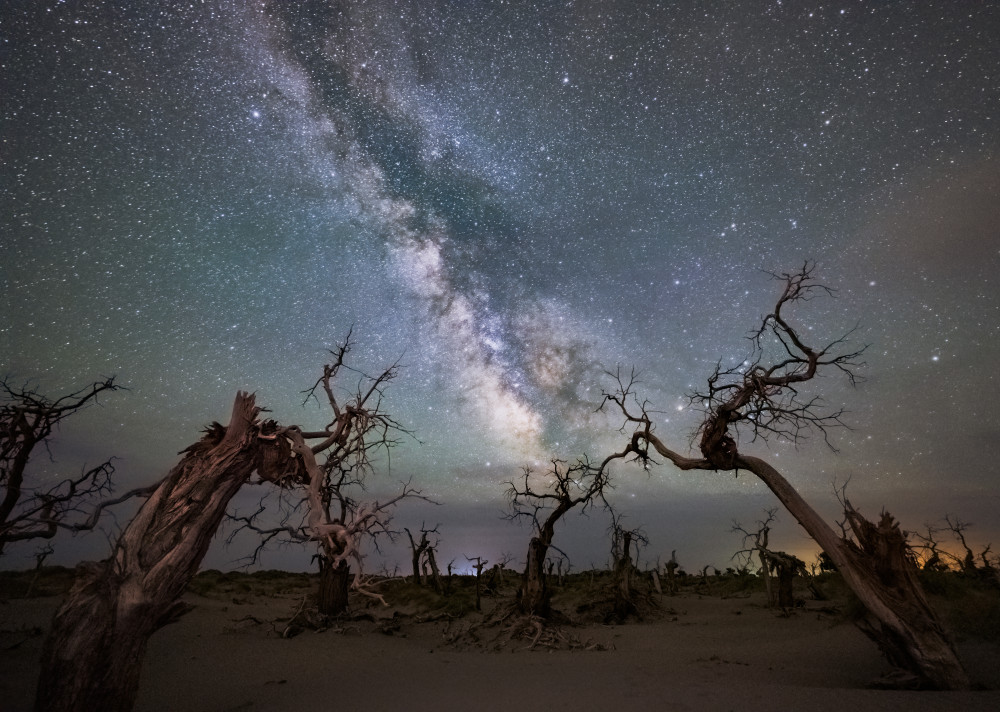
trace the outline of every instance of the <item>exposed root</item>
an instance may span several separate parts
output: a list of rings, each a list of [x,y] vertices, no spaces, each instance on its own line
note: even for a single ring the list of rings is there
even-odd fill
[[[613,648],[592,640],[582,640],[566,631],[565,627],[572,624],[567,620],[556,621],[519,613],[515,606],[499,608],[479,622],[453,629],[450,625],[445,628],[443,635],[446,644],[457,647],[474,647],[496,652],[508,649],[535,650],[608,650]],[[528,645],[520,645],[526,641]]]

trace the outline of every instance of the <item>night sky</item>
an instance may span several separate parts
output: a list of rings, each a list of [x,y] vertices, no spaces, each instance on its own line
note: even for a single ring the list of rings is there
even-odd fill
[[[354,365],[374,373],[399,358],[405,367],[388,392],[387,408],[418,437],[395,449],[370,480],[370,497],[385,496],[408,477],[443,504],[406,503],[396,513],[398,527],[440,526],[439,562],[509,553],[522,562],[530,532],[501,520],[503,481],[548,458],[602,457],[625,444],[616,421],[594,413],[608,368],[637,366],[662,439],[685,452],[699,417],[685,399],[721,363],[735,365],[748,355],[747,333],[773,305],[778,287],[763,270],[791,271],[810,259],[837,297],[809,302],[791,315],[817,346],[858,327],[851,343],[870,344],[858,388],[833,373],[813,384],[832,406],[850,410],[831,450],[817,437],[805,442],[744,445],[743,451],[768,457],[832,521],[838,513],[834,489],[847,482],[850,500],[871,517],[884,505],[913,530],[951,513],[971,523],[970,542],[1000,544],[1000,155],[1000,5],[989,2],[511,2],[491,1],[87,2],[8,0],[1,9],[0,370],[54,395],[111,374],[129,387],[65,424],[53,448],[54,462],[37,459],[35,474],[45,482],[116,455],[120,490],[156,480],[210,420],[227,420],[235,391],[251,389],[281,422],[321,428],[327,413],[301,402],[328,354],[354,325]],[[677,556],[686,568],[726,567],[741,541],[729,531],[734,518],[749,526],[777,501],[751,476],[617,466],[613,500],[630,527],[642,526],[651,542],[642,559]],[[570,514],[555,538],[578,569],[606,563],[608,518],[596,512],[586,519]],[[781,512],[771,543],[811,559],[814,548],[788,514]],[[58,542],[63,563],[107,552],[98,536]],[[308,552],[289,547],[271,552],[265,566],[308,567]],[[225,568],[246,550],[216,546],[205,563]],[[263,489],[248,486],[233,505],[253,509]],[[403,542],[385,548],[388,565],[409,560]],[[12,550],[5,565],[30,565],[31,546]]]

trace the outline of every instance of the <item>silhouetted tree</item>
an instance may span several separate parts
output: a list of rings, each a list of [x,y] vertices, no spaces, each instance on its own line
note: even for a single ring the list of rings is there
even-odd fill
[[[526,466],[519,481],[507,481],[506,494],[510,509],[507,519],[515,521],[527,519],[535,531],[529,543],[526,565],[518,595],[518,607],[522,613],[544,617],[549,616],[551,592],[548,587],[544,569],[545,562],[554,537],[556,523],[565,514],[578,505],[584,511],[598,504],[608,507],[604,491],[609,487],[607,467],[611,457],[596,467],[584,458],[570,465],[558,459],[551,460],[551,468],[541,477]]]
[[[262,424],[260,437],[269,441],[269,447],[262,449],[259,471],[260,480],[282,485],[277,495],[281,521],[273,527],[263,523],[272,513],[265,497],[256,511],[247,516],[233,514],[228,518],[239,525],[230,535],[230,541],[242,530],[253,531],[262,539],[249,561],[253,562],[273,540],[317,545],[320,576],[317,608],[322,615],[336,615],[346,610],[352,580],[351,561],[362,572],[361,543],[366,537],[377,545],[379,536],[395,537],[389,526],[392,509],[404,498],[428,499],[406,482],[397,495],[384,502],[362,502],[357,498],[373,468],[373,457],[378,451],[387,452],[406,431],[384,408],[384,390],[398,374],[398,364],[391,365],[376,376],[368,376],[345,364],[352,345],[350,331],[342,345],[330,354],[335,358],[323,367],[321,376],[306,392],[306,402],[324,403],[330,408],[331,422],[322,430],[304,431],[298,426],[282,427],[270,420]],[[347,371],[358,375],[353,388],[343,391],[338,380]],[[353,589],[370,596],[373,592],[361,586],[365,578],[353,577]]]
[[[27,386],[16,387],[6,378],[0,381],[0,535],[0,555],[9,543],[38,539],[51,539],[60,530],[75,532],[93,530],[97,525],[104,509],[135,496],[149,493],[149,488],[136,489],[116,498],[111,498],[115,468],[110,459],[75,476],[64,477],[56,485],[42,486],[33,484],[27,472],[36,448],[47,449],[49,439],[63,420],[97,403],[101,394],[121,390],[112,378],[96,381],[85,387],[54,399],[50,398]]]
[[[476,588],[476,610],[481,612],[481,577],[482,571],[489,562],[481,557],[470,557],[466,555],[466,560],[470,562],[474,562]]]
[[[831,572],[836,571],[836,567],[829,555],[825,551],[821,551],[818,557],[819,568],[821,572]]]
[[[742,557],[748,568],[753,554],[757,554],[761,565],[760,572],[765,584],[765,589],[769,608],[777,607],[786,612],[794,606],[793,585],[795,575],[804,575],[806,571],[804,562],[793,555],[769,548],[770,525],[776,520],[776,508],[766,509],[766,518],[757,522],[758,528],[752,531],[742,527],[738,522],[734,522],[733,531],[743,535],[743,548],[735,553],[733,558]],[[773,582],[776,577],[777,585]]]
[[[679,564],[676,558],[676,550],[672,550],[670,560],[664,565],[664,569],[668,584],[668,590],[671,596],[676,595],[678,591],[677,572]]]
[[[963,574],[998,583],[998,565],[1000,559],[991,553],[992,545],[987,543],[977,555],[970,546],[966,538],[966,533],[972,525],[951,514],[945,514],[943,525],[925,525],[927,533],[909,532],[910,536],[916,539],[915,549],[922,552],[922,569],[927,570],[946,570],[953,567]],[[938,539],[941,532],[950,532],[952,536],[961,547],[961,553],[957,554],[943,547],[943,542]]]
[[[428,551],[432,551],[437,544],[430,541],[428,535],[433,534],[437,534],[437,527],[432,529],[428,529],[422,525],[420,539],[416,540],[408,528],[404,528],[408,536],[410,543],[412,564],[414,583],[422,585],[425,579],[421,572],[421,564],[428,555]],[[436,563],[432,569],[436,570]]]
[[[806,263],[798,272],[772,275],[783,287],[774,308],[750,336],[752,354],[744,363],[723,370],[721,362],[707,380],[707,389],[690,395],[692,405],[703,408],[704,416],[698,434],[700,457],[687,457],[668,447],[655,433],[648,406],[635,395],[636,375],[612,374],[617,386],[605,394],[604,406],[613,405],[625,419],[623,429],[633,427],[625,452],[648,464],[655,455],[665,458],[681,470],[746,471],[758,476],[818,544],[825,550],[869,613],[863,629],[874,639],[892,663],[910,672],[925,686],[944,689],[967,689],[970,683],[949,639],[921,589],[907,543],[895,520],[885,511],[877,525],[863,518],[844,498],[847,536],[838,535],[773,466],[761,458],[741,453],[740,444],[775,438],[799,443],[809,431],[818,431],[827,441],[828,428],[841,424],[842,410],[827,410],[821,397],[804,395],[805,387],[821,372],[841,373],[853,385],[863,350],[847,347],[848,334],[817,348],[807,342],[802,331],[789,320],[789,310],[833,290],[815,281],[812,264]]]
[[[753,531],[747,530],[737,521],[733,522],[732,531],[742,535],[742,543],[744,548],[738,551],[733,555],[733,559],[742,558],[745,566],[750,567],[752,554],[757,554],[761,567],[761,575],[765,584],[768,606],[772,607],[777,604],[776,591],[772,590],[771,563],[769,557],[771,553],[768,548],[769,540],[770,526],[776,519],[776,508],[767,509],[765,519],[757,521],[757,529]]]
[[[612,513],[612,523],[610,529],[612,542],[611,551],[613,562],[614,607],[612,615],[615,620],[624,621],[627,617],[638,613],[638,608],[633,591],[633,582],[636,566],[632,560],[632,548],[635,547],[637,561],[639,548],[648,545],[649,540],[641,528],[626,529],[621,516]]]

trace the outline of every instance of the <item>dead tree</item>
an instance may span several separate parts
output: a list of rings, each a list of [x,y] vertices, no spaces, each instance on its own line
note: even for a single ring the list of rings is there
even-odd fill
[[[963,574],[976,577],[995,578],[996,570],[990,558],[991,545],[987,544],[980,553],[978,558],[982,561],[981,567],[976,561],[977,557],[967,542],[965,534],[971,524],[949,514],[944,517],[946,525],[962,547],[963,553],[960,557],[955,557],[958,563],[959,569]]]
[[[794,606],[793,584],[795,575],[805,575],[805,563],[793,555],[769,548],[770,525],[776,520],[776,508],[766,510],[766,518],[757,522],[758,528],[754,531],[749,531],[734,521],[732,532],[743,534],[743,548],[733,555],[732,559],[743,558],[744,568],[748,568],[755,553],[758,557],[760,562],[760,573],[764,582],[768,608],[781,608],[785,613]]]
[[[986,544],[977,556],[966,539],[966,532],[972,525],[951,514],[945,514],[943,526],[926,525],[926,535],[915,532],[908,533],[919,542],[913,547],[922,553],[922,569],[944,571],[953,567],[963,575],[984,580],[994,584],[998,582],[997,557],[991,554],[992,544]],[[949,531],[961,547],[962,553],[957,554],[943,547],[943,543],[936,539],[939,532]]]
[[[777,605],[777,591],[773,590],[771,574],[772,570],[771,553],[768,549],[770,526],[776,519],[776,508],[767,509],[765,519],[757,522],[758,527],[754,532],[746,529],[737,521],[733,522],[732,531],[743,535],[742,543],[744,548],[736,552],[732,558],[736,559],[742,557],[746,566],[750,566],[752,554],[756,553],[759,559],[761,567],[761,573],[765,586],[766,595],[769,608]]]
[[[506,585],[504,573],[507,567],[514,559],[514,555],[508,552],[502,552],[499,560],[495,565],[497,577],[497,587],[502,588]]]
[[[638,614],[638,609],[632,588],[636,565],[633,564],[631,551],[634,543],[636,550],[636,559],[638,560],[639,547],[648,545],[649,541],[641,528],[626,529],[622,523],[622,516],[612,513],[612,521],[610,529],[612,542],[611,551],[613,563],[614,608],[613,615],[616,620],[622,621],[631,615]]]
[[[597,467],[584,458],[571,465],[553,458],[551,468],[542,480],[527,466],[520,481],[508,481],[506,490],[510,511],[506,518],[512,521],[529,520],[535,532],[529,543],[526,565],[518,595],[518,608],[523,613],[544,618],[550,614],[550,593],[544,570],[546,558],[554,537],[556,523],[565,514],[578,505],[585,512],[591,507],[599,504],[609,507],[604,495],[608,485],[608,464],[612,458],[608,458]]]
[[[83,566],[68,596],[56,614],[44,646],[35,706],[36,712],[125,712],[133,708],[143,658],[150,635],[186,610],[179,598],[196,571],[233,495],[247,481],[256,466],[259,430],[254,396],[241,392],[236,398],[228,428],[215,423],[198,442],[183,451],[184,457],[155,489],[120,536],[109,559]]]
[[[377,543],[379,536],[395,536],[388,527],[391,511],[402,498],[426,498],[407,483],[396,496],[385,502],[359,502],[356,494],[364,489],[366,477],[372,472],[375,452],[387,452],[398,442],[397,437],[410,434],[386,412],[383,402],[385,388],[398,375],[398,364],[394,364],[376,376],[369,376],[346,365],[346,359],[351,349],[351,333],[333,354],[334,360],[323,367],[321,376],[306,392],[306,402],[315,401],[329,406],[331,419],[326,428],[308,432],[297,426],[282,427],[270,420],[262,426],[262,438],[270,439],[270,446],[261,452],[260,480],[282,485],[277,497],[280,520],[276,526],[265,524],[272,510],[264,503],[249,516],[233,513],[229,519],[238,525],[230,535],[230,540],[243,530],[253,531],[262,538],[250,561],[255,561],[263,548],[274,540],[316,545],[321,580],[316,605],[322,615],[338,615],[347,609],[349,588],[368,595],[373,593],[361,585],[365,579],[351,574],[352,561],[360,574],[362,567],[362,545],[365,538]],[[352,390],[341,391],[338,378],[348,371],[359,375]]]
[[[724,370],[720,363],[709,377],[706,390],[691,395],[691,404],[703,408],[704,417],[698,432],[700,457],[688,457],[668,447],[654,432],[648,406],[635,395],[636,375],[613,374],[617,387],[606,394],[602,406],[614,406],[625,419],[624,428],[633,428],[625,453],[649,465],[654,456],[664,457],[680,470],[747,471],[758,477],[835,563],[839,571],[869,612],[870,625],[866,628],[892,663],[913,674],[922,685],[941,689],[968,689],[970,682],[943,627],[929,606],[917,579],[904,535],[890,515],[884,513],[878,525],[867,521],[845,501],[846,516],[853,539],[838,535],[773,466],[761,458],[740,452],[740,444],[773,438],[798,443],[811,431],[820,433],[829,445],[829,428],[842,424],[843,410],[827,410],[821,397],[804,395],[805,387],[821,372],[841,373],[853,384],[864,348],[853,350],[846,345],[849,333],[818,348],[806,343],[804,332],[789,321],[789,310],[834,290],[815,281],[812,264],[807,263],[797,272],[772,276],[783,285],[774,309],[751,335],[752,353],[745,362]]]
[[[426,529],[422,524],[420,540],[416,540],[408,528],[404,528],[408,536],[410,542],[414,583],[421,585],[424,583],[424,578],[421,574],[421,563],[434,548],[437,544],[432,544],[428,537],[429,534],[437,534],[437,527],[430,529]],[[436,571],[436,562],[431,570]]]
[[[678,590],[677,576],[676,574],[679,564],[676,558],[676,550],[672,550],[671,557],[665,565],[664,567],[668,584],[668,589],[671,596],[677,595]]]
[[[360,561],[359,545],[364,534],[384,530],[390,508],[401,499],[421,495],[406,484],[399,495],[384,503],[353,504],[330,488],[369,467],[371,449],[391,445],[395,423],[379,410],[383,385],[392,375],[394,368],[367,382],[369,388],[341,407],[333,396],[331,382],[347,351],[346,344],[338,354],[337,367],[327,366],[318,384],[327,392],[336,417],[326,429],[307,433],[297,426],[284,427],[273,421],[260,422],[253,394],[238,393],[228,427],[213,422],[202,439],[182,452],[182,460],[154,490],[115,544],[111,559],[82,567],[75,584],[57,613],[44,647],[35,709],[49,711],[130,710],[134,701],[144,653],[150,634],[186,610],[179,599],[200,563],[233,495],[256,471],[262,480],[276,484],[282,491],[304,488],[305,520],[294,527],[287,521],[264,534],[263,544],[284,533],[296,538],[302,532],[322,548],[324,576],[346,568],[348,560]],[[350,512],[350,518],[329,516],[334,502]],[[323,466],[316,460],[317,453],[326,453]],[[312,439],[321,441],[311,447],[305,442]],[[364,586],[357,575],[356,586]]]
[[[466,556],[466,560],[470,562],[474,562],[474,569],[476,573],[476,610],[481,612],[481,577],[482,571],[489,562],[481,557],[472,557]]]
[[[44,487],[33,486],[24,479],[36,447],[47,448],[49,438],[63,420],[97,403],[101,394],[123,389],[111,377],[54,399],[49,398],[26,386],[16,387],[7,379],[0,380],[0,534],[0,555],[8,543],[38,539],[52,539],[59,530],[76,532],[93,530],[97,525],[104,509],[138,495],[149,494],[150,487],[133,490],[111,499],[114,466],[111,459],[76,475],[63,478],[55,485]]]
[[[947,562],[942,558],[942,554],[950,559],[953,555],[949,552],[940,549],[941,544],[937,539],[937,535],[941,528],[926,524],[926,535],[911,531],[910,535],[918,541],[913,546],[914,552],[920,552],[920,568],[925,571],[946,571],[949,567]]]

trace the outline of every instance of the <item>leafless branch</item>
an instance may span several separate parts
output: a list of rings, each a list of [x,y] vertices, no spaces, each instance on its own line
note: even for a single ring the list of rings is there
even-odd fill
[[[509,511],[504,517],[513,521],[527,520],[531,522],[536,532],[547,545],[551,545],[555,523],[569,510],[579,505],[584,512],[596,505],[610,508],[604,494],[610,489],[607,459],[598,466],[593,465],[584,457],[571,464],[558,459],[551,460],[551,468],[539,477],[529,466],[523,469],[521,478],[507,482],[505,492],[509,505]]]
[[[0,383],[0,488],[4,496],[0,504],[0,553],[7,543],[35,539],[51,539],[60,529],[76,532],[91,530],[96,527],[105,509],[137,496],[148,495],[155,486],[135,489],[115,498],[108,498],[113,489],[112,481],[115,470],[112,459],[45,488],[26,485],[26,471],[35,449],[39,446],[47,449],[50,436],[63,420],[99,402],[100,394],[124,389],[112,377],[91,383],[87,386],[55,399],[49,398],[28,385],[18,387],[5,378]]]
[[[623,429],[632,429],[632,439],[625,452],[646,463],[649,458],[649,446],[680,469],[711,469],[732,470],[738,467],[738,444],[741,433],[745,433],[750,442],[775,438],[798,444],[812,431],[819,431],[830,448],[829,429],[843,425],[844,409],[829,409],[822,397],[804,394],[801,387],[816,376],[820,369],[837,368],[853,384],[858,381],[857,370],[864,364],[860,359],[866,348],[852,349],[846,345],[854,329],[821,347],[809,346],[786,314],[796,303],[809,301],[820,295],[834,296],[834,290],[815,281],[813,263],[807,262],[797,272],[771,275],[785,285],[772,311],[763,317],[760,326],[748,335],[752,347],[750,356],[736,367],[723,368],[721,361],[707,380],[707,388],[689,395],[689,402],[703,411],[705,416],[698,432],[702,458],[688,458],[668,448],[654,434],[648,404],[638,398],[635,391],[638,381],[636,373],[623,374],[621,370],[610,374],[615,386],[604,394],[601,409],[612,403],[624,418]]]

